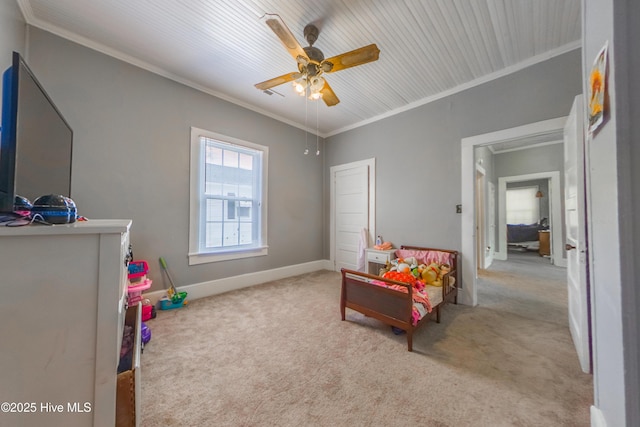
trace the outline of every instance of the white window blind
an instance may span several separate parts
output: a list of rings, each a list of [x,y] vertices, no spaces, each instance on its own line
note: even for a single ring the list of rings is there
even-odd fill
[[[537,186],[525,187],[510,189],[506,190],[506,219],[508,224],[533,224],[539,222],[539,199],[535,197],[538,190]]]

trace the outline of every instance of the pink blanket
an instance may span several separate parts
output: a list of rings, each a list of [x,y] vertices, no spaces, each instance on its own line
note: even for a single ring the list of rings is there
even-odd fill
[[[398,249],[395,253],[397,258],[401,258],[405,259],[407,258],[414,257],[419,264],[422,263],[428,265],[432,263],[445,264],[450,264],[450,260],[451,254],[447,252],[435,251],[412,250],[410,249]]]

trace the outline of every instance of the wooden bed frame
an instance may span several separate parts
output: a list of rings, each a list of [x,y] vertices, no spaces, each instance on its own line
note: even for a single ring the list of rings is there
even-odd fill
[[[435,251],[448,253],[450,258],[450,270],[442,279],[442,286],[443,298],[441,303],[432,307],[432,311],[426,315],[414,326],[412,322],[413,292],[412,286],[404,283],[361,272],[345,269],[341,269],[342,281],[341,300],[340,305],[342,318],[344,322],[346,307],[395,327],[405,330],[407,335],[408,351],[412,351],[413,333],[435,314],[436,322],[440,324],[441,307],[448,302],[457,303],[458,287],[460,283],[458,271],[458,251],[410,246],[401,246],[402,249],[421,251]],[[407,293],[370,283],[374,280],[402,286],[407,288]]]

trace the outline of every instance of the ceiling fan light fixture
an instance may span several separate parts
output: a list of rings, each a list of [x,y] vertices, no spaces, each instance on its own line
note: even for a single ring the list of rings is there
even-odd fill
[[[320,91],[324,86],[325,82],[324,78],[317,76],[311,79],[310,80],[310,87],[312,91]]]
[[[305,76],[294,81],[293,84],[294,89],[299,96],[304,96],[306,91],[307,83]]]
[[[316,76],[309,80],[309,85],[310,93],[309,98],[312,100],[317,100],[323,97],[321,91],[325,84],[325,80],[321,77]]]

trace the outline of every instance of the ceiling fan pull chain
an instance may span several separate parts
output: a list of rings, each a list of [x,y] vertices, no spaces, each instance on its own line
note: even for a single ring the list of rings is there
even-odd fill
[[[317,147],[316,153],[317,157],[320,153],[319,146],[319,115],[318,110],[319,112],[319,106],[318,108],[319,103],[317,101],[316,103],[316,149]]]
[[[306,96],[305,97],[305,145],[306,147],[304,153],[306,156],[309,152],[308,143],[308,129],[306,128],[308,121],[308,100]]]

